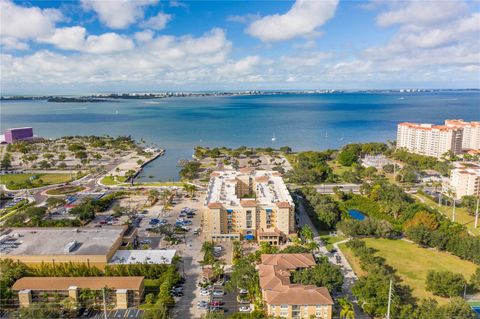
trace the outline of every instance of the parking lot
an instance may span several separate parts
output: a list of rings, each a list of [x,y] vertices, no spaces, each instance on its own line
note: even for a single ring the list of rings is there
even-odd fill
[[[110,319],[124,319],[128,318],[132,319],[141,318],[143,314],[143,311],[141,310],[130,308],[132,309],[118,310],[107,310],[107,318]],[[105,315],[103,311],[99,311],[94,314],[91,318],[96,319],[104,319]]]

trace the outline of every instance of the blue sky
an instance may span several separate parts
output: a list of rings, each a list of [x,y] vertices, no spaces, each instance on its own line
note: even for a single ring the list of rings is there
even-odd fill
[[[80,93],[131,91],[281,89],[465,88],[480,88],[480,1],[398,1],[394,0],[350,1],[327,0],[267,1],[163,1],[159,0],[45,1],[20,1],[0,0],[1,26],[1,88],[3,94]]]

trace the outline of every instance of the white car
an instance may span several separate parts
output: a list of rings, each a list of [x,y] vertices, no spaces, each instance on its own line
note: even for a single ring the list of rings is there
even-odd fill
[[[202,309],[207,309],[209,306],[207,301],[199,301],[197,304],[197,308]]]
[[[240,308],[239,306],[239,311],[242,312],[251,312],[251,310],[250,306],[241,306]]]
[[[246,289],[240,289],[239,292],[239,294],[247,294],[248,292],[248,290]]]
[[[210,296],[210,291],[206,289],[201,289],[200,291],[200,295],[203,296]]]
[[[213,292],[213,296],[222,296],[224,295],[224,291],[218,290],[214,290]]]

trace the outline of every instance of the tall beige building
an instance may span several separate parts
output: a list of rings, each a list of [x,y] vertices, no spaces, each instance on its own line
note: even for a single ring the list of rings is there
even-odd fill
[[[462,149],[462,141],[463,129],[458,127],[442,125],[422,124],[403,122],[398,125],[397,136],[397,148],[405,148],[411,152],[423,155],[436,157],[439,158],[447,152],[451,151],[455,154],[461,153]]]
[[[459,162],[454,164],[455,168],[451,170],[450,183],[449,188],[454,191],[457,199],[461,199],[462,196],[468,195],[472,195],[479,196],[480,192],[480,164],[476,163]]]
[[[445,125],[449,127],[461,128],[463,130],[462,147],[465,150],[480,150],[480,121],[472,122],[466,122],[461,119],[456,120],[446,120]]]
[[[295,233],[294,204],[280,173],[271,171],[256,171],[248,169],[243,169],[239,171],[216,171],[212,173],[207,192],[203,221],[203,227],[207,237],[215,241],[233,239],[239,239],[243,236],[248,239],[256,239],[260,242],[265,241],[274,244],[278,244],[290,234]]]

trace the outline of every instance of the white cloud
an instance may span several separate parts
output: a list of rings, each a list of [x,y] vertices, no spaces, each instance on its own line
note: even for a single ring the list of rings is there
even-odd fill
[[[181,37],[161,36],[140,44],[135,50],[124,50],[130,47],[120,44],[117,39],[124,40],[118,34],[107,33],[100,36],[88,36],[82,49],[83,53],[69,55],[43,50],[24,56],[14,56],[6,53],[1,56],[2,65],[1,79],[4,86],[15,86],[19,83],[23,85],[28,84],[56,86],[60,84],[94,84],[105,85],[109,83],[192,83],[208,79],[217,74],[218,67],[227,63],[227,57],[231,48],[231,44],[227,39],[224,31],[220,29],[214,29],[199,37],[185,36]],[[112,48],[117,48],[122,51],[113,53]],[[238,70],[242,69],[242,64],[238,64]],[[102,54],[95,54],[101,52],[109,52]]]
[[[2,47],[2,49],[9,50],[26,50],[30,47],[29,46],[26,42],[21,41],[13,37],[0,36],[0,44]]]
[[[125,36],[119,35],[115,33],[105,33],[99,36],[92,35],[87,37],[84,48],[82,51],[86,52],[99,54],[116,52],[125,51],[132,49],[134,45],[133,41],[129,38]]]
[[[265,42],[269,42],[286,40],[301,36],[308,36],[315,32],[317,28],[321,26],[334,16],[338,4],[338,0],[325,0],[321,1],[297,0],[290,10],[286,13],[282,15],[278,14],[266,16],[253,22],[247,29],[247,33]]]
[[[154,32],[151,30],[142,30],[144,31],[136,32],[134,35],[135,39],[140,42],[147,42],[152,40],[154,35]]]
[[[234,22],[246,24],[256,20],[259,20],[261,17],[259,13],[255,13],[257,14],[238,15],[231,15],[227,16],[227,21],[230,22]]]
[[[83,7],[88,10],[92,10],[97,13],[101,22],[111,28],[120,29],[127,28],[127,27],[143,17],[144,11],[144,7],[152,4],[156,4],[159,0],[86,0],[82,0]]]
[[[145,28],[149,28],[157,30],[161,30],[165,28],[167,24],[172,18],[172,16],[168,14],[162,13],[164,12],[159,12],[157,15],[150,18],[146,21],[141,24],[141,26]]]
[[[99,35],[92,35],[86,36],[87,32],[85,28],[77,26],[73,27],[69,27],[56,29],[53,35],[39,39],[39,41],[52,44],[61,49],[68,50],[74,50],[84,52],[100,54],[123,51],[132,49],[134,45],[133,41],[129,38],[115,33],[106,33]]]
[[[37,7],[26,7],[18,6],[7,0],[0,0],[0,17],[1,23],[0,32],[0,36],[26,40],[47,35],[52,33],[55,27],[55,23],[63,19],[61,12],[55,9],[41,9]]]
[[[454,1],[450,0],[448,1],[417,1],[401,2],[401,6],[380,14],[377,18],[377,23],[382,27],[398,24],[429,25],[448,20],[457,17],[458,15],[466,10],[466,3],[459,1]]]

